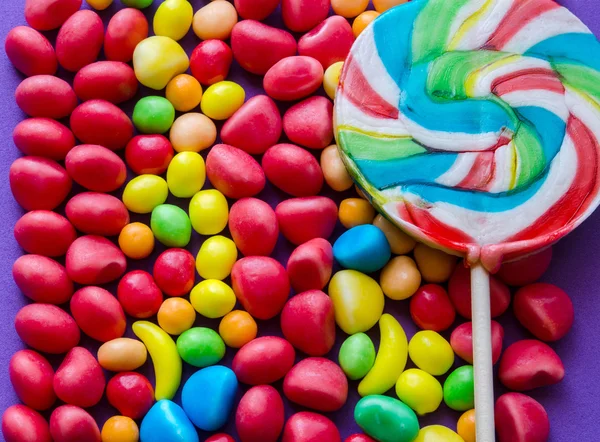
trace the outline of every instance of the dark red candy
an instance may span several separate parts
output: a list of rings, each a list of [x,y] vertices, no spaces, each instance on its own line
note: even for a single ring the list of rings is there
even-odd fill
[[[124,148],[133,135],[133,125],[130,119],[120,108],[109,102],[104,100],[90,100],[78,106],[73,112],[70,119],[71,128],[76,137],[85,144],[97,144],[105,147],[111,150],[116,150]]]
[[[313,28],[323,21],[328,15],[330,7],[330,0],[282,0],[282,15],[286,27],[295,32],[304,32]]]
[[[109,149],[98,145],[81,145],[72,149],[67,155],[65,162],[66,170],[74,181],[89,190],[97,192],[111,192],[119,188],[125,182],[127,175],[127,170],[125,164],[121,158]]]
[[[354,41],[354,35],[351,27],[347,20],[343,17],[337,15],[328,18],[319,25],[300,38],[298,42],[298,49],[300,55],[312,57],[321,63],[324,70],[333,64],[340,61],[344,61],[348,55]]]
[[[498,442],[547,442],[549,437],[550,427],[548,416],[543,406],[538,402],[532,398],[520,393],[506,393],[499,397],[495,406],[495,425],[498,438]]]
[[[238,405],[235,418],[235,423],[238,434],[242,442],[276,442],[282,432],[285,418],[284,413],[284,406],[280,395],[276,389],[268,385],[261,385],[250,388],[243,396]]]
[[[27,78],[20,83],[15,92],[15,99],[20,109],[28,115],[34,117],[42,117],[55,119],[59,119],[68,116],[74,110],[77,105],[77,98],[69,83],[59,78],[49,75],[38,75]]]
[[[79,238],[73,242],[66,255],[66,267],[69,277],[75,282],[84,285],[101,285],[118,279],[125,271],[127,263],[124,255],[121,250],[110,241],[103,237],[91,235],[87,235]]]
[[[107,27],[104,44],[104,52],[108,60],[124,62],[126,63],[132,60],[134,50],[138,43],[148,37],[148,22],[144,15],[140,10],[132,8],[126,8],[118,11],[110,20]]]
[[[375,440],[368,436],[364,434],[354,434],[349,436],[343,441],[346,442],[376,442]]]
[[[87,412],[78,406],[70,405],[64,405],[55,409],[50,418],[50,432],[54,442],[79,442],[83,441],[90,442],[100,442],[101,438],[100,431],[93,417]]]
[[[291,142],[313,149],[323,149],[332,143],[333,137],[333,106],[331,101],[325,97],[315,96],[306,99],[294,105],[284,114],[283,121],[283,128],[285,133]]]
[[[70,304],[71,313],[80,329],[87,335],[101,342],[106,342],[123,336],[126,326],[125,314],[118,300],[108,291],[99,287],[89,286],[81,289],[76,292],[71,299]]]
[[[168,296],[183,296],[190,292],[194,285],[195,275],[195,260],[191,253],[186,250],[178,248],[173,248],[165,251],[156,259],[153,271],[154,280],[160,289]]]
[[[316,91],[322,84],[324,70],[320,63],[314,58],[305,56],[293,56],[284,58],[271,67],[264,77],[263,84],[265,91],[271,98],[284,101],[292,101],[304,98]]]
[[[310,290],[322,290],[328,283],[332,273],[333,265],[333,252],[331,244],[327,240],[320,238],[316,238],[299,246],[293,251],[288,260],[286,269],[293,289],[298,293]]]
[[[24,404],[36,410],[47,410],[54,404],[56,397],[53,387],[54,370],[48,361],[43,356],[36,352],[31,350],[20,350],[12,356],[9,365],[9,370],[10,380],[17,396]]]
[[[121,415],[129,417],[133,419],[140,419],[145,416],[154,403],[154,391],[152,386],[148,379],[141,374],[134,372],[125,372],[115,375],[108,383],[106,393],[109,404],[117,409]]]
[[[68,301],[73,293],[73,284],[69,278],[65,269],[62,265],[50,258],[38,255],[23,255],[16,260],[13,266],[12,273],[16,284],[23,294],[35,302],[51,304],[62,304]]]
[[[26,76],[43,75],[55,75],[58,65],[56,55],[53,47],[46,37],[34,29],[26,26],[17,26],[9,31],[6,37],[5,44],[5,50],[8,57],[12,64],[21,72]]]
[[[323,175],[319,163],[313,155],[304,149],[291,144],[278,144],[268,149],[264,155],[262,161],[262,166],[267,177],[267,179],[277,187],[290,195],[300,197],[317,195],[321,190],[323,183]]]
[[[285,424],[282,442],[341,442],[341,437],[337,428],[331,420],[321,414],[303,411],[292,415]]]
[[[99,402],[103,395],[106,383],[102,369],[95,357],[86,349],[82,347],[73,347],[69,352],[57,370],[53,380],[54,389],[59,399],[68,404],[79,406],[84,408],[93,406]]]
[[[194,77],[201,83],[207,85],[211,85],[217,82],[225,80],[227,78],[233,59],[233,54],[231,48],[223,41],[214,39],[210,39],[202,42],[195,48],[190,57],[190,69]]]
[[[88,10],[80,10],[75,13],[64,23],[59,32],[56,39],[56,54],[59,62],[62,67],[69,71],[75,72],[97,60],[99,54],[104,40],[104,26],[100,17],[95,12]]]
[[[75,195],[67,204],[65,210],[67,217],[76,228],[80,231],[87,234],[105,236],[111,236],[118,235],[121,231],[129,222],[129,212],[121,200],[111,195],[95,192],[85,192]]]
[[[39,156],[59,161],[64,160],[66,155],[75,145],[75,138],[70,129],[57,121],[47,118],[32,118],[19,122],[13,132],[13,140],[16,146],[26,155]]]
[[[522,286],[536,282],[539,280],[549,267],[552,259],[552,247],[548,248],[518,260],[502,264],[499,271],[495,276],[505,283],[512,286]]]
[[[117,291],[118,299],[126,313],[131,316],[138,319],[145,319],[157,314],[163,300],[163,295],[150,274],[144,271],[139,270],[135,270],[124,275],[119,283]]]
[[[170,162],[174,155],[174,150],[169,140],[162,135],[138,135],[130,140],[125,149],[125,160],[132,171],[137,175],[148,174],[160,175],[166,171]]]
[[[36,350],[47,353],[56,354],[65,353],[77,345],[80,338],[80,332],[78,327],[73,318],[63,310],[55,305],[45,304],[31,304],[21,308],[17,314],[15,320],[15,328],[20,338],[28,345]]]
[[[74,228],[68,220],[60,214],[46,210],[34,210],[23,215],[16,223],[14,229],[14,236],[20,246],[28,253],[52,257],[63,256],[77,236]]]
[[[235,442],[235,441],[230,435],[223,433],[219,433],[212,436],[205,440],[205,442]]]
[[[289,241],[296,245],[299,245],[315,238],[328,238],[332,233],[337,221],[337,207],[334,201],[329,198],[321,196],[294,198],[282,202],[276,207],[275,211],[281,232]]]
[[[255,339],[244,345],[236,354],[232,363],[232,369],[235,373],[239,381],[245,384],[254,385],[270,384],[281,379],[287,374],[294,364],[295,354],[294,348],[289,342],[282,338],[274,336],[263,336]]]
[[[207,176],[213,186],[226,196],[230,198],[237,199],[254,196],[262,191],[265,185],[265,175],[259,163],[251,156],[242,150],[226,144],[218,144],[211,149],[206,160],[206,170]]]
[[[243,19],[262,20],[271,14],[279,6],[280,0],[234,0],[235,7],[238,13]]]
[[[133,69],[126,63],[114,61],[99,61],[84,67],[76,74],[73,85],[74,90],[78,97],[83,101],[94,99],[102,99],[115,104],[121,103],[134,97],[138,88],[138,83]]]
[[[442,286],[435,284],[428,284],[423,286],[412,296],[410,304],[410,313],[413,320],[419,328],[426,330],[431,330],[439,332],[446,330],[453,324],[456,315],[455,310],[446,291]]]
[[[246,256],[267,256],[271,254],[275,247],[278,238],[279,230],[276,215],[272,208],[264,201],[254,198],[245,198],[238,201],[231,206],[229,217],[229,228],[233,239],[240,252]]]
[[[455,328],[450,337],[450,343],[455,353],[460,357],[470,364],[473,364],[473,343],[472,322],[466,322]],[[496,364],[500,358],[502,351],[504,335],[504,328],[497,322],[493,320],[491,321],[492,343],[492,359],[494,364]]]
[[[4,412],[2,419],[2,432],[5,442],[52,442],[48,424],[44,418],[36,411],[24,405],[19,404],[8,407]]]
[[[25,18],[29,25],[38,30],[43,31],[52,30],[59,27],[71,16],[80,9],[83,0],[25,0]]]

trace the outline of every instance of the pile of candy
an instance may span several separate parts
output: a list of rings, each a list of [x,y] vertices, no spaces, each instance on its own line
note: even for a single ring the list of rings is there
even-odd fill
[[[345,407],[351,387],[363,397],[354,407],[355,420],[365,433],[349,436],[345,442],[475,442],[475,430],[472,365],[455,366],[455,355],[469,364],[473,362],[471,322],[462,323],[444,338],[459,316],[471,319],[469,271],[454,257],[417,243],[376,212],[360,193],[339,203],[320,194],[325,187],[344,193],[354,186],[333,142],[332,106],[342,65],[355,38],[378,14],[406,0],[374,0],[375,11],[367,11],[368,0],[281,0],[213,1],[195,12],[188,0],[164,0],[153,15],[153,37],[145,15],[138,10],[150,6],[153,0],[126,0],[105,28],[98,13],[80,8],[82,0],[26,0],[25,17],[30,26],[15,27],[6,38],[6,53],[25,78],[14,93],[18,105],[29,117],[14,129],[14,143],[24,154],[10,168],[10,184],[16,201],[28,212],[15,224],[15,239],[27,254],[15,261],[13,275],[18,288],[33,302],[20,310],[14,322],[18,336],[33,350],[20,350],[10,361],[10,378],[22,405],[11,406],[2,417],[2,433],[8,442],[79,441],[199,441],[197,428],[214,434],[234,416],[239,441],[251,442],[341,442],[340,431],[325,414]],[[512,298],[516,318],[536,338],[520,341],[503,350],[503,326],[493,321],[493,355],[502,385],[514,392],[500,396],[495,407],[500,442],[535,442],[548,440],[549,420],[541,404],[520,392],[561,382],[565,370],[559,357],[546,343],[563,338],[573,323],[573,308],[569,297],[554,285],[535,283],[550,265],[551,249],[503,266],[491,285],[492,318],[504,314],[512,301],[508,286],[521,287]],[[226,80],[234,61],[249,73],[263,76],[264,94],[248,99],[241,85]],[[418,417],[435,411],[442,405],[463,413],[455,431],[438,425],[420,428]],[[406,308],[421,331],[409,338],[395,317],[383,311],[386,303]],[[86,409],[99,403],[105,394],[109,404],[119,412],[100,427]],[[271,258],[280,235],[296,247],[285,264]],[[274,208],[259,198],[268,182],[288,196]],[[161,245],[151,273],[141,270],[126,271],[129,263],[151,257],[157,240]],[[160,92],[137,100],[131,117],[117,106],[138,96],[138,83]],[[261,322],[280,315],[281,336],[258,336]],[[188,57],[179,42],[191,29],[202,41]],[[281,14],[289,32],[260,22],[274,13]],[[82,333],[102,344],[95,355],[79,345]],[[195,234],[206,237],[195,258],[186,248]],[[155,383],[137,371],[149,357],[154,365]],[[176,404],[184,363],[199,369],[184,382]],[[345,335],[335,364],[332,360],[338,326]],[[218,329],[197,325],[197,316],[219,320]],[[238,349],[230,368],[220,364],[228,348]],[[113,0],[86,0],[93,9],[106,10]],[[284,402],[313,411],[300,411],[285,419]],[[56,76],[58,67],[75,74],[72,85]],[[43,354],[65,355],[56,371]],[[230,442],[234,437],[220,433],[205,439],[211,442]],[[59,29],[54,46],[39,32]],[[366,333],[379,324],[379,349]],[[338,221],[347,231],[330,243]],[[136,339],[125,337],[129,317],[136,320],[131,327]],[[294,102],[282,116],[277,102]],[[168,195],[187,200],[167,205]],[[106,61],[97,61],[103,47]],[[84,191],[72,192],[73,182]],[[270,386],[283,380],[282,389]]]

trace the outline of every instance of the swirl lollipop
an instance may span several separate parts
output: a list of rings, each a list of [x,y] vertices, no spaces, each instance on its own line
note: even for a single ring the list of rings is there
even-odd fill
[[[584,221],[599,204],[600,76],[600,43],[580,20],[551,0],[417,0],[384,13],[358,37],[344,65],[335,105],[336,136],[346,166],[379,211],[408,233],[430,245],[465,257],[472,270],[477,429],[478,442],[494,441],[493,402],[488,271],[496,271],[501,263],[533,252],[554,243]]]

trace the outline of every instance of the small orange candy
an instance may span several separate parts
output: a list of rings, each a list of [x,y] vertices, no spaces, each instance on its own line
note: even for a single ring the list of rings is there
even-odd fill
[[[373,0],[373,4],[375,8],[378,12],[382,13],[398,5],[406,3],[409,0]]]
[[[128,257],[132,259],[143,259],[147,257],[152,253],[154,246],[154,236],[152,230],[146,224],[135,222],[127,225],[123,228],[119,236],[118,241],[120,247],[123,253]]]
[[[355,38],[359,36],[368,25],[376,18],[381,14],[376,11],[369,10],[362,13],[356,17],[352,25],[352,28]]]
[[[331,0],[331,5],[336,15],[340,15],[346,18],[352,18],[357,16],[364,11],[365,11],[369,4],[369,0]]]
[[[200,104],[203,92],[200,84],[197,79],[190,75],[186,74],[180,74],[175,77],[167,84],[166,91],[166,97],[171,103],[177,111],[186,112],[195,108]]]
[[[257,324],[250,314],[244,311],[238,310],[234,310],[223,317],[219,326],[219,334],[227,346],[234,348],[240,348],[247,343],[253,340],[257,334]]]
[[[101,437],[103,442],[137,442],[139,439],[139,430],[135,421],[128,417],[122,416],[113,416],[107,420],[103,427],[102,426]]]
[[[472,409],[465,412],[459,419],[457,426],[457,433],[463,438],[465,442],[476,442],[475,412],[476,410]]]
[[[175,297],[164,300],[158,312],[157,317],[158,323],[161,328],[169,334],[174,335],[179,335],[185,331],[189,330],[193,325],[196,318],[196,312],[190,302],[180,297]]]
[[[367,200],[360,198],[347,198],[341,202],[339,209],[339,219],[342,225],[348,229],[365,224],[370,224],[373,220],[376,214],[374,209]]]

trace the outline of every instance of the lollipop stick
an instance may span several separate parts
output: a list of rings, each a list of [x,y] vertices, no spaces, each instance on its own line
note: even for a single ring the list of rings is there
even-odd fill
[[[494,413],[493,373],[491,338],[491,320],[489,275],[487,271],[480,263],[471,268],[472,321],[473,331],[474,371],[475,394],[476,432],[477,442],[495,442]]]

